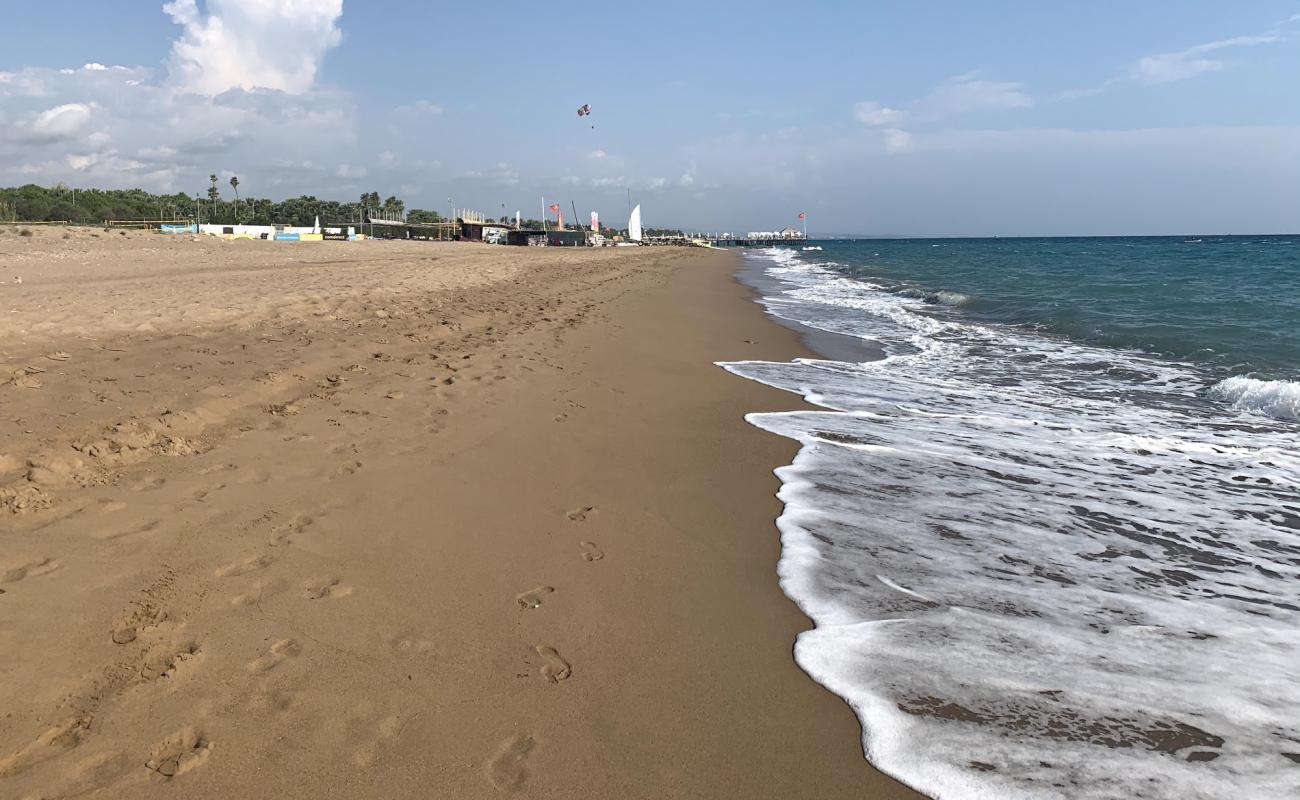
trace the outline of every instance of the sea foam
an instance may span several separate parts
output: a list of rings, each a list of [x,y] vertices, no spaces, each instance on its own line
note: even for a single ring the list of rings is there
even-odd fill
[[[1254,412],[1285,420],[1300,420],[1300,382],[1280,380],[1262,380],[1250,377],[1234,376],[1220,381],[1210,389],[1209,395],[1230,404],[1235,411]]]
[[[1287,798],[1300,795],[1300,486],[1297,427],[1280,420],[1239,421],[1205,399],[1200,376],[1160,359],[931,317],[923,303],[779,252],[770,252],[768,272],[784,285],[762,300],[772,313],[824,329],[877,339],[890,357],[860,364],[821,360],[725,363],[728,371],[806,396],[826,410],[749,415],[751,423],[802,443],[793,465],[782,468],[780,585],[816,623],[796,643],[796,660],[813,678],[847,700],[863,722],[863,748],[874,765],[940,798]]]

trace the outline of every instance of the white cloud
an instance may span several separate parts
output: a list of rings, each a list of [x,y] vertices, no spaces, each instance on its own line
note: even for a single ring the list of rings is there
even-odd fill
[[[662,188],[666,185],[667,181],[664,177],[655,177],[650,180],[647,185],[649,189],[658,189]]]
[[[599,149],[597,149],[592,151],[588,154],[588,158],[595,160],[605,159],[607,155],[606,151]]]
[[[978,73],[969,73],[948,78],[924,96],[912,102],[904,109],[891,108],[874,101],[858,102],[852,110],[858,122],[868,127],[891,129],[900,133],[898,126],[908,120],[919,122],[934,122],[969,113],[1027,108],[1034,105],[1034,101],[1022,83],[993,81],[980,78]],[[898,141],[899,136],[887,137]]]
[[[326,52],[340,42],[341,33],[336,23],[342,13],[342,0],[207,0],[205,12],[200,12],[195,0],[172,0],[162,8],[182,30],[181,37],[173,43],[170,65],[173,80],[186,90],[213,96],[231,89],[269,88],[297,95],[311,89]]]
[[[912,134],[904,130],[891,128],[883,130],[884,140],[884,146],[887,153],[894,154],[909,152],[915,149],[915,139]]]
[[[191,93],[157,81],[149,70],[138,68],[62,72],[56,69],[25,68],[0,85],[0,112],[11,124],[0,124],[0,186],[16,177],[46,183],[63,181],[114,188],[139,187],[155,191],[200,190],[207,174],[233,168],[253,191],[265,191],[279,180],[286,190],[320,193],[339,163],[355,163],[356,126],[348,97],[319,91],[297,96],[269,90],[232,90],[215,97]],[[307,169],[283,160],[297,156],[306,140],[327,166]],[[4,91],[13,86],[41,86],[40,93]]]
[[[409,104],[402,105],[395,108],[393,112],[401,115],[418,116],[437,116],[443,114],[443,108],[427,100],[421,99]]]
[[[906,112],[896,109],[886,107],[875,101],[864,101],[856,104],[854,108],[854,116],[859,122],[870,127],[876,127],[896,125],[905,118]]]
[[[1191,78],[1209,72],[1221,71],[1227,67],[1227,63],[1221,59],[1208,57],[1211,53],[1231,48],[1248,47],[1285,41],[1280,35],[1269,35],[1241,36],[1194,46],[1181,51],[1148,56],[1141,59],[1133,70],[1132,78],[1141,82],[1151,84],[1174,82]]]
[[[362,167],[355,167],[348,164],[340,164],[335,171],[335,176],[344,179],[348,180],[364,178],[367,174],[367,170]]]
[[[691,187],[695,182],[695,176],[689,172],[682,174],[678,181],[679,186],[684,187]]]
[[[396,155],[390,151],[383,151],[378,155],[378,159],[379,164],[386,167],[393,165],[396,161]]]
[[[33,136],[52,140],[68,137],[78,132],[90,121],[92,114],[90,106],[80,103],[69,103],[52,108],[40,113],[28,124],[27,128]]]
[[[173,158],[179,153],[174,148],[164,145],[160,146],[142,148],[139,152],[139,157],[145,159],[164,159]]]
[[[940,118],[981,111],[1025,108],[1034,105],[1033,100],[1021,83],[982,80],[975,72],[950,78],[942,83],[915,104],[915,112],[925,116]]]
[[[472,170],[462,173],[458,178],[494,187],[507,187],[517,185],[521,179],[518,171],[511,168],[504,162],[498,162],[494,167],[484,170]]]

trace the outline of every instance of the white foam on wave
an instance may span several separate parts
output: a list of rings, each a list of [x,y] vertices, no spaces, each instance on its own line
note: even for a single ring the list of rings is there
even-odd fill
[[[1300,429],[1284,422],[1235,423],[1199,397],[1200,377],[1156,359],[924,317],[896,295],[786,258],[770,272],[788,285],[764,303],[806,324],[830,326],[908,349],[883,361],[854,364],[821,360],[722,363],[733,373],[802,394],[827,411],[749,415],[750,422],[803,444],[792,466],[782,468],[780,584],[817,625],[797,639],[796,660],[813,678],[847,700],[863,722],[865,754],[883,771],[940,798],[1279,798],[1300,796],[1300,564]]]
[[[1235,411],[1259,413],[1279,419],[1290,420],[1300,420],[1300,382],[1280,380],[1267,381],[1243,376],[1234,376],[1223,380],[1211,387],[1210,396],[1228,403]]]

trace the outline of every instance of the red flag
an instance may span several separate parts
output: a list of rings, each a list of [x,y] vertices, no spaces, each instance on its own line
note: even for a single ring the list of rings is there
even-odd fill
[[[806,217],[805,213],[801,211],[798,215],[799,220],[800,219],[805,219]]]
[[[556,212],[560,211],[560,206],[557,204],[553,204],[548,207],[550,211]]]

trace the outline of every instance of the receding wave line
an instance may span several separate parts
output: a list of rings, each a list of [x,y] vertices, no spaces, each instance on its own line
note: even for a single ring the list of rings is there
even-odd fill
[[[1214,383],[1194,366],[1005,327],[965,324],[953,315],[916,313],[933,300],[846,277],[785,252],[767,252],[765,271],[781,285],[762,300],[773,315],[879,342],[889,357],[860,364],[814,359],[722,363],[735,374],[803,395],[824,410],[749,414],[749,422],[802,443],[794,464],[781,469],[781,586],[815,623],[796,643],[796,660],[813,678],[848,701],[863,723],[863,750],[877,767],[939,798],[1192,800],[1300,798],[1300,687],[1295,680],[1300,634],[1300,466],[1295,383],[1241,377]]]

